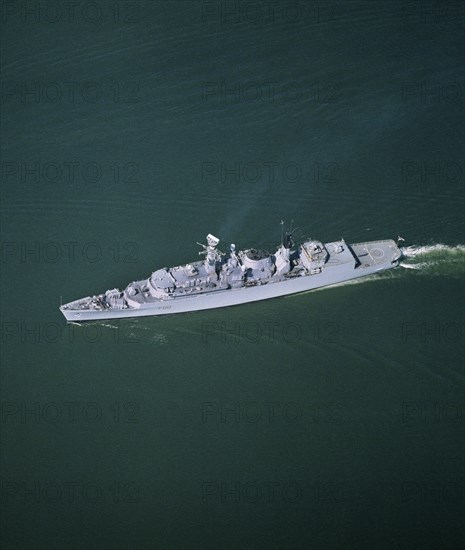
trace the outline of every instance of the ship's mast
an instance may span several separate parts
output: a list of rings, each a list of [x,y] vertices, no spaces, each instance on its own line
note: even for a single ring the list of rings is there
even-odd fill
[[[293,220],[291,221],[291,225],[288,230],[284,231],[284,222],[285,221],[281,220],[281,239],[282,247],[283,247],[287,249],[293,248],[291,247],[295,245],[292,239],[293,229]]]

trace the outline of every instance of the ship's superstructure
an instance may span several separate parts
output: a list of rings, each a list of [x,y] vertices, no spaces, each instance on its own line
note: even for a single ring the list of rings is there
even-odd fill
[[[109,290],[102,294],[84,298],[62,305],[60,309],[68,321],[78,322],[82,321],[178,313],[223,307],[261,300],[305,291],[346,281],[394,267],[400,262],[402,254],[394,240],[375,241],[350,245],[343,240],[323,244],[316,240],[307,240],[295,248],[291,232],[285,232],[279,247],[274,254],[252,248],[236,252],[236,246],[231,243],[228,255],[217,250],[219,239],[211,234],[207,235],[207,243],[199,253],[206,257],[202,260],[175,267],[158,269],[147,279],[131,282],[123,292],[117,289]]]

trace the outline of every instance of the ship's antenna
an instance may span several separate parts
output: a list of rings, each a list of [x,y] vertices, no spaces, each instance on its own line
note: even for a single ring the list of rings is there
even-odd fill
[[[294,229],[292,233],[296,240],[301,240],[303,235],[301,229],[297,227],[297,228]]]
[[[197,242],[196,244],[197,244],[202,247],[203,247],[204,250],[199,251],[198,253],[199,255],[203,254],[207,254],[207,248],[209,248],[205,245],[201,243]]]
[[[291,220],[291,223],[288,229],[286,230],[285,235],[285,242],[284,240],[284,236],[283,239],[283,246],[286,248],[291,248],[294,244],[292,237],[294,231],[293,226],[294,220]]]
[[[280,223],[281,225],[281,242],[284,247],[284,222],[282,219]]]

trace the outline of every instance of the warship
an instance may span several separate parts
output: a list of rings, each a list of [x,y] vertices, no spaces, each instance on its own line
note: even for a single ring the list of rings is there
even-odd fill
[[[217,249],[220,239],[209,233],[206,238],[207,245],[198,243],[203,249],[198,253],[206,257],[201,260],[170,268],[164,267],[153,272],[149,278],[132,282],[122,291],[116,288],[99,295],[89,296],[61,305],[60,309],[68,322],[76,322],[182,313],[231,306],[298,293],[336,284],[377,273],[398,266],[402,258],[402,252],[395,240],[383,240],[351,244],[346,243],[344,239],[326,243],[309,239],[296,246],[293,240],[293,230],[285,231],[282,226],[281,243],[274,254],[253,248],[237,251],[235,244],[231,244],[227,255]]]

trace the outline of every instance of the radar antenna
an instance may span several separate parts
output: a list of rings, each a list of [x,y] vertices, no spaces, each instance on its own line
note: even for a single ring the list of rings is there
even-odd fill
[[[207,245],[202,244],[202,243],[197,242],[195,243],[204,248],[202,249],[205,249],[198,252],[199,255],[206,254],[207,254],[208,250],[206,249],[208,249]]]
[[[203,250],[199,251],[199,255],[206,255],[206,261],[211,265],[221,258],[221,257],[226,254],[216,249],[216,247],[221,240],[211,234],[208,234],[206,238],[209,245],[205,245],[201,243],[197,242],[197,244],[203,248]]]

